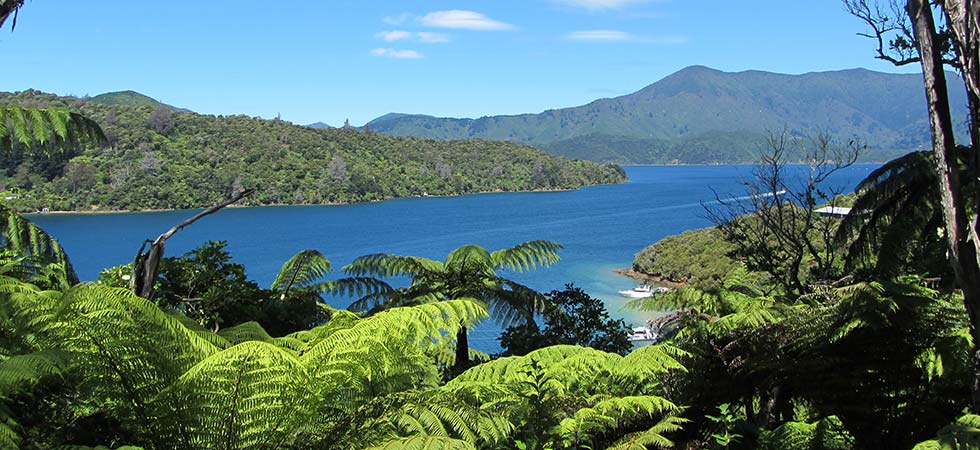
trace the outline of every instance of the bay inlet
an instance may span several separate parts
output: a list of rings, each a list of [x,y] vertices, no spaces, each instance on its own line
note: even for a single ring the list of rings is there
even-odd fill
[[[422,256],[441,260],[449,251],[462,245],[477,244],[492,250],[536,239],[552,240],[563,245],[562,260],[552,267],[506,276],[543,292],[561,288],[568,282],[603,300],[612,316],[625,318],[628,323],[641,324],[650,314],[624,310],[625,299],[616,292],[636,286],[636,281],[614,274],[613,269],[630,267],[634,253],[665,236],[710,225],[701,204],[714,202],[715,196],[744,196],[743,182],[751,176],[752,166],[627,166],[629,183],[589,187],[573,191],[476,194],[454,197],[407,198],[375,203],[344,205],[228,208],[179,232],[167,243],[167,256],[178,256],[210,240],[225,240],[234,259],[245,266],[250,278],[268,287],[284,261],[302,249],[318,249],[333,263],[332,277],[343,277],[340,268],[359,256],[378,252]],[[31,219],[61,242],[83,280],[95,280],[102,268],[131,262],[144,239],[151,239],[195,212],[176,211],[106,214],[69,214],[31,215]],[[470,339],[474,349],[497,353],[499,327],[489,321],[472,332]],[[834,183],[849,190],[878,165],[856,165],[839,174]],[[350,299],[329,299],[333,307],[347,307]]]

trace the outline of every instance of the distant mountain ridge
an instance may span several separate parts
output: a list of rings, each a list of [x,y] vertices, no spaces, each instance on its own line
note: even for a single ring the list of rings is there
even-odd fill
[[[869,146],[868,157],[873,160],[884,160],[898,153],[926,147],[930,141],[921,75],[884,73],[858,69],[790,75],[760,71],[724,72],[702,66],[690,66],[666,77],[634,93],[618,97],[599,99],[582,106],[550,110],[537,114],[491,116],[474,119],[441,118],[412,114],[387,114],[367,123],[371,130],[392,135],[447,139],[475,138],[504,140],[536,146],[556,155],[606,162],[629,163],[738,163],[752,162],[764,144],[767,133],[785,130],[796,137],[826,132],[844,141],[855,139]],[[958,78],[954,75],[950,77],[950,95],[956,117],[966,117],[966,98]]]

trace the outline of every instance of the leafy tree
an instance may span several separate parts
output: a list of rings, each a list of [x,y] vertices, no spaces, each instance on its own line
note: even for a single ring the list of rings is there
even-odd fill
[[[229,253],[225,250],[226,242],[209,241],[198,248],[190,251],[179,258],[165,258],[161,264],[158,300],[161,305],[176,309],[206,328],[217,331],[221,327],[246,322],[260,316],[259,304],[265,295],[257,284],[247,279],[244,266],[232,261]]]
[[[496,270],[507,269],[519,272],[553,264],[559,260],[557,252],[562,246],[548,241],[530,241],[515,246],[490,252],[476,244],[459,247],[448,254],[443,262],[420,257],[385,254],[374,254],[360,257],[344,268],[345,272],[356,277],[384,278],[406,276],[411,278],[410,286],[399,289],[387,288],[358,300],[351,305],[351,310],[371,312],[383,310],[391,307],[445,301],[460,298],[474,298],[483,302],[497,321],[507,326],[521,321],[528,327],[535,327],[534,314],[544,309],[544,296],[528,287],[497,275]],[[466,325],[460,327],[456,336],[455,369],[459,371],[469,365],[470,359]]]
[[[959,71],[964,83],[970,111],[980,111],[980,28],[976,19],[976,5],[972,1],[950,0],[936,2],[909,0],[903,4],[896,0],[890,0],[885,8],[876,2],[864,0],[845,0],[844,4],[852,14],[864,21],[872,31],[866,35],[877,41],[877,57],[898,65],[917,64],[921,66],[932,134],[933,170],[937,184],[949,261],[959,288],[963,291],[966,308],[970,316],[974,344],[975,376],[973,395],[973,409],[980,408],[980,242],[975,231],[980,225],[980,196],[970,194],[972,182],[980,173],[980,165],[974,164],[969,177],[962,177],[958,161],[945,69],[947,65]],[[971,159],[980,154],[980,117],[974,113],[970,115]]]
[[[228,243],[221,241],[210,241],[180,257],[164,258],[161,263],[161,273],[154,289],[159,293],[153,301],[167,310],[176,311],[206,328],[214,330],[253,321],[259,323],[270,334],[278,336],[309,329],[330,320],[330,311],[320,294],[328,283],[320,280],[330,269],[329,261],[314,249],[297,253],[285,263],[269,289],[263,289],[247,278],[244,266],[235,262],[225,248]],[[128,287],[132,271],[131,264],[103,270],[98,283],[112,287]]]
[[[575,345],[594,348],[602,351],[624,355],[630,351],[632,346],[628,340],[629,328],[623,320],[610,319],[602,301],[591,296],[569,283],[564,290],[554,290],[547,294],[546,306],[541,313],[545,326],[543,330],[521,324],[506,328],[499,339],[506,355],[524,355],[533,350],[554,345]]]

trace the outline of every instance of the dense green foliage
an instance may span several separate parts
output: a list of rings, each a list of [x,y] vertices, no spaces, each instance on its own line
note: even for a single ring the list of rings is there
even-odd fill
[[[571,189],[591,184],[624,182],[625,176],[620,168],[552,157],[524,145],[476,140],[450,142],[388,136],[351,129],[317,130],[280,121],[237,116],[207,116],[168,108],[104,103],[91,100],[26,91],[14,94],[0,93],[0,105],[67,108],[97,121],[108,136],[109,147],[87,146],[78,154],[32,155],[22,160],[3,159],[0,187],[18,197],[12,204],[20,210],[125,210],[202,207],[247,187],[258,191],[245,200],[251,205],[358,202],[410,196],[449,195],[488,191]]]
[[[554,290],[547,294],[541,316],[545,328],[540,330],[537,324],[519,324],[508,327],[499,338],[505,356],[526,354],[533,350],[554,345],[576,345],[624,355],[632,349],[632,344],[627,339],[630,329],[622,319],[616,320],[610,319],[603,302],[569,283],[564,290]]]
[[[522,357],[505,358],[473,368],[446,384],[439,382],[440,359],[459,329],[488,316],[477,300],[460,299],[389,309],[364,318],[346,311],[333,311],[323,325],[273,338],[259,325],[250,321],[215,332],[204,329],[179,311],[167,312],[124,289],[84,283],[69,289],[49,290],[9,275],[20,262],[3,259],[0,269],[0,448],[50,448],[62,445],[135,445],[148,449],[187,448],[382,449],[511,448],[517,441],[529,448],[664,448],[673,445],[666,435],[680,428],[679,407],[663,397],[662,375],[685,370],[677,361],[684,353],[668,345],[648,347],[626,357],[574,346],[549,347]],[[307,253],[283,266],[286,274],[310,257]],[[196,253],[221,250],[212,244]]]
[[[859,196],[853,207],[856,213],[845,217],[837,234],[838,242],[848,244],[847,265],[850,270],[888,276],[904,273],[913,273],[953,279],[952,269],[945,263],[946,255],[944,236],[939,231],[943,225],[942,208],[939,196],[939,183],[932,168],[935,158],[932,152],[911,152],[887,163],[875,170],[858,185],[856,191]],[[959,147],[960,163],[958,169],[971,197],[976,197],[977,185],[975,159],[969,155],[968,149]]]
[[[608,320],[599,302],[571,286],[546,296],[497,275],[499,269],[522,271],[557,262],[559,245],[539,240],[492,252],[472,244],[457,248],[442,261],[386,254],[366,255],[344,269],[352,278],[323,281],[332,266],[320,252],[306,249],[286,261],[269,289],[260,289],[215,241],[163,263],[156,298],[140,298],[125,288],[126,266],[106,270],[102,284],[75,284],[67,256],[50,236],[9,209],[0,205],[0,448],[49,449],[459,449],[808,449],[974,449],[980,447],[980,401],[969,397],[977,381],[976,324],[957,284],[909,273],[936,275],[945,250],[934,234],[940,210],[927,156],[916,153],[889,163],[861,184],[851,215],[842,223],[813,214],[818,203],[838,197],[820,185],[843,159],[816,157],[802,189],[781,178],[781,147],[757,170],[748,205],[719,202],[728,214],[708,210],[719,227],[669,238],[648,252],[646,265],[693,281],[684,287],[630,303],[634,308],[669,312],[660,322],[660,342],[622,355],[574,345],[554,345],[477,364],[463,372],[445,369],[469,358],[465,329],[489,317],[518,326],[538,344],[579,343],[621,351],[609,332],[623,323]],[[104,153],[90,148],[78,157],[69,134],[92,125],[76,113],[31,107],[1,109],[6,162],[21,158],[5,181],[32,181],[12,199],[24,202],[64,177],[77,193],[102,183],[84,178],[127,151],[118,143],[133,136],[109,133],[114,146]],[[192,134],[198,116],[160,105],[95,107],[73,99],[70,106],[110,114],[123,107],[154,130],[150,152],[190,151],[189,139],[211,139],[216,133]],[[265,131],[216,139],[281,132],[274,159],[227,160],[250,165],[290,160],[294,138],[350,145],[334,152],[359,152],[363,142],[405,142],[354,130],[302,131],[279,122],[242,118],[207,118],[222,124],[247,124]],[[784,78],[765,73],[768,91],[753,93],[751,83],[739,87],[776,106]],[[361,297],[348,311],[321,307],[322,291]],[[817,109],[826,119],[860,126],[863,117]],[[693,68],[702,89],[718,90],[707,69]],[[654,90],[690,93],[690,86],[675,79]],[[0,0],[0,21],[24,2]],[[109,97],[110,103],[147,102],[129,94]],[[969,156],[953,172],[976,173]],[[977,183],[964,183],[965,197],[976,200]],[[383,280],[400,277],[409,285],[398,289]],[[345,162],[330,169],[354,178]],[[721,121],[753,120],[721,115]],[[174,157],[167,164],[190,164]]]
[[[712,266],[710,282],[691,276],[691,283],[668,293],[630,303],[634,308],[667,312],[657,323],[661,336],[693,357],[680,360],[695,377],[679,377],[671,387],[672,399],[688,406],[684,416],[693,422],[678,439],[713,443],[731,448],[800,449],[871,449],[916,448],[974,448],[977,437],[974,415],[959,416],[971,406],[973,339],[962,296],[949,278],[941,280],[906,274],[946,275],[945,252],[936,230],[937,194],[925,154],[911,154],[883,166],[862,182],[856,196],[834,196],[830,205],[853,205],[852,214],[844,220],[816,215],[817,199],[809,199],[809,208],[799,206],[805,196],[831,196],[821,185],[793,184],[779,178],[779,170],[756,172],[778,189],[800,189],[779,200],[763,191],[750,191],[764,199],[751,205],[761,207],[748,214],[738,204],[728,204],[729,214],[713,213],[720,226],[670,237],[645,250],[645,265],[686,273]]]
[[[462,246],[449,253],[443,262],[420,257],[385,254],[366,255],[356,259],[343,269],[354,278],[339,280],[334,288],[341,291],[357,290],[350,288],[367,284],[381,287],[373,289],[350,306],[352,310],[372,313],[392,307],[444,301],[460,298],[477,299],[501,325],[508,326],[519,323],[526,327],[536,328],[535,314],[547,308],[543,295],[515,281],[497,275],[498,270],[506,269],[519,272],[549,266],[560,259],[557,253],[561,246],[551,241],[529,241],[518,245],[490,252],[477,245]],[[467,338],[467,328],[463,326],[456,337],[456,353],[454,359],[454,369],[458,371],[468,366],[471,358]],[[409,286],[395,289],[379,278],[408,277],[412,280]]]
[[[539,144],[541,148],[550,153],[566,157],[624,164],[632,163],[641,164],[721,164],[744,163],[755,160],[765,141],[765,134],[757,131],[708,131],[697,135],[677,139],[622,136],[595,133],[579,136],[575,136],[549,143]]]
[[[537,312],[545,324],[543,345],[573,341],[598,346],[609,344],[603,328],[622,327],[622,322],[604,320],[597,301],[572,287],[543,296],[497,276],[494,269],[525,270],[557,261],[557,245],[540,240],[493,252],[474,246],[461,246],[443,261],[384,254],[363,256],[345,270],[355,278],[324,281],[331,264],[318,252],[307,250],[287,260],[269,290],[259,289],[215,242],[164,263],[158,298],[150,302],[119,288],[87,284],[68,287],[61,264],[43,268],[10,252],[0,258],[0,439],[10,448],[49,448],[64,444],[162,448],[403,449],[606,449],[693,448],[844,449],[937,448],[976,440],[976,416],[961,414],[969,404],[972,344],[962,298],[955,292],[933,290],[918,276],[856,281],[819,279],[820,271],[805,271],[806,293],[785,290],[735,264],[720,279],[634,302],[637,308],[672,311],[662,322],[662,342],[621,355],[587,347],[557,345],[481,363],[451,377],[466,328],[492,315],[528,329]],[[369,294],[352,306],[366,314],[319,308],[315,320],[292,322],[273,332],[282,317],[305,317],[303,312],[269,318],[266,307],[289,311],[281,301],[298,299],[315,306],[322,291]],[[398,289],[366,276],[384,277],[411,276],[410,285]],[[119,279],[115,268],[105,280]]]
[[[634,258],[633,269],[639,272],[663,278],[675,282],[688,282],[693,286],[708,289],[719,288],[725,276],[741,264],[731,256],[736,247],[725,240],[717,228],[713,227],[687,231],[677,235],[668,236],[640,251]]]
[[[538,146],[554,154],[597,161],[639,164],[704,163],[754,163],[764,143],[766,132],[786,128],[794,137],[824,132],[844,141],[855,138],[869,145],[868,160],[883,161],[930,144],[930,138],[920,75],[871,72],[863,69],[790,75],[753,71],[727,73],[699,66],[683,69],[635,93],[611,99],[601,99],[582,106],[514,116],[493,116],[476,119],[448,119],[416,115],[388,114],[369,123],[371,130],[394,135],[449,139],[477,138],[506,140]],[[950,93],[955,117],[967,117],[965,93],[955,76],[950,76]]]
[[[136,107],[149,107],[155,109],[160,107],[164,107],[172,109],[179,109],[189,111],[180,108],[176,108],[158,101],[150,97],[134,91],[119,91],[115,92],[104,93],[87,99],[89,101],[106,105],[116,105]]]
[[[286,262],[270,288],[264,289],[247,277],[244,266],[233,261],[231,255],[224,249],[227,243],[211,241],[178,257],[162,258],[155,290],[156,294],[152,301],[164,310],[181,314],[204,328],[216,331],[229,326],[249,322],[256,322],[272,335],[278,336],[308,329],[325,322],[331,316],[320,294],[323,289],[321,278],[330,270],[329,262],[316,250],[307,250],[299,253]],[[97,282],[110,287],[129,287],[132,274],[132,265],[125,265],[104,269]]]

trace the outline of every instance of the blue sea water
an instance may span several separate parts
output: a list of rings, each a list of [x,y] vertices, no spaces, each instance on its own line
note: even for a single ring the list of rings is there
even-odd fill
[[[354,205],[227,208],[188,227],[167,241],[166,256],[177,256],[209,240],[225,240],[234,259],[245,265],[250,278],[268,287],[284,261],[302,249],[318,249],[332,261],[336,278],[343,276],[339,268],[361,255],[383,252],[443,259],[448,252],[462,245],[477,244],[493,250],[540,238],[563,244],[562,260],[554,266],[525,273],[507,273],[503,275],[542,291],[558,289],[571,282],[604,301],[611,314],[638,325],[650,314],[621,309],[625,301],[616,292],[636,286],[635,281],[613,274],[612,269],[629,267],[636,252],[665,236],[711,225],[701,205],[713,203],[716,194],[723,198],[745,195],[743,183],[751,177],[751,166],[643,166],[626,168],[630,181],[624,184],[599,186],[561,192],[476,194],[457,197],[410,198]],[[108,214],[52,214],[29,217],[61,242],[83,280],[94,280],[102,268],[131,262],[144,239],[152,239],[197,211],[180,211]],[[476,328],[470,340],[475,349],[492,352],[500,350],[496,340],[500,329],[491,323]],[[832,183],[849,191],[876,165],[854,165],[836,176]],[[332,299],[335,307],[347,307],[348,299]]]

